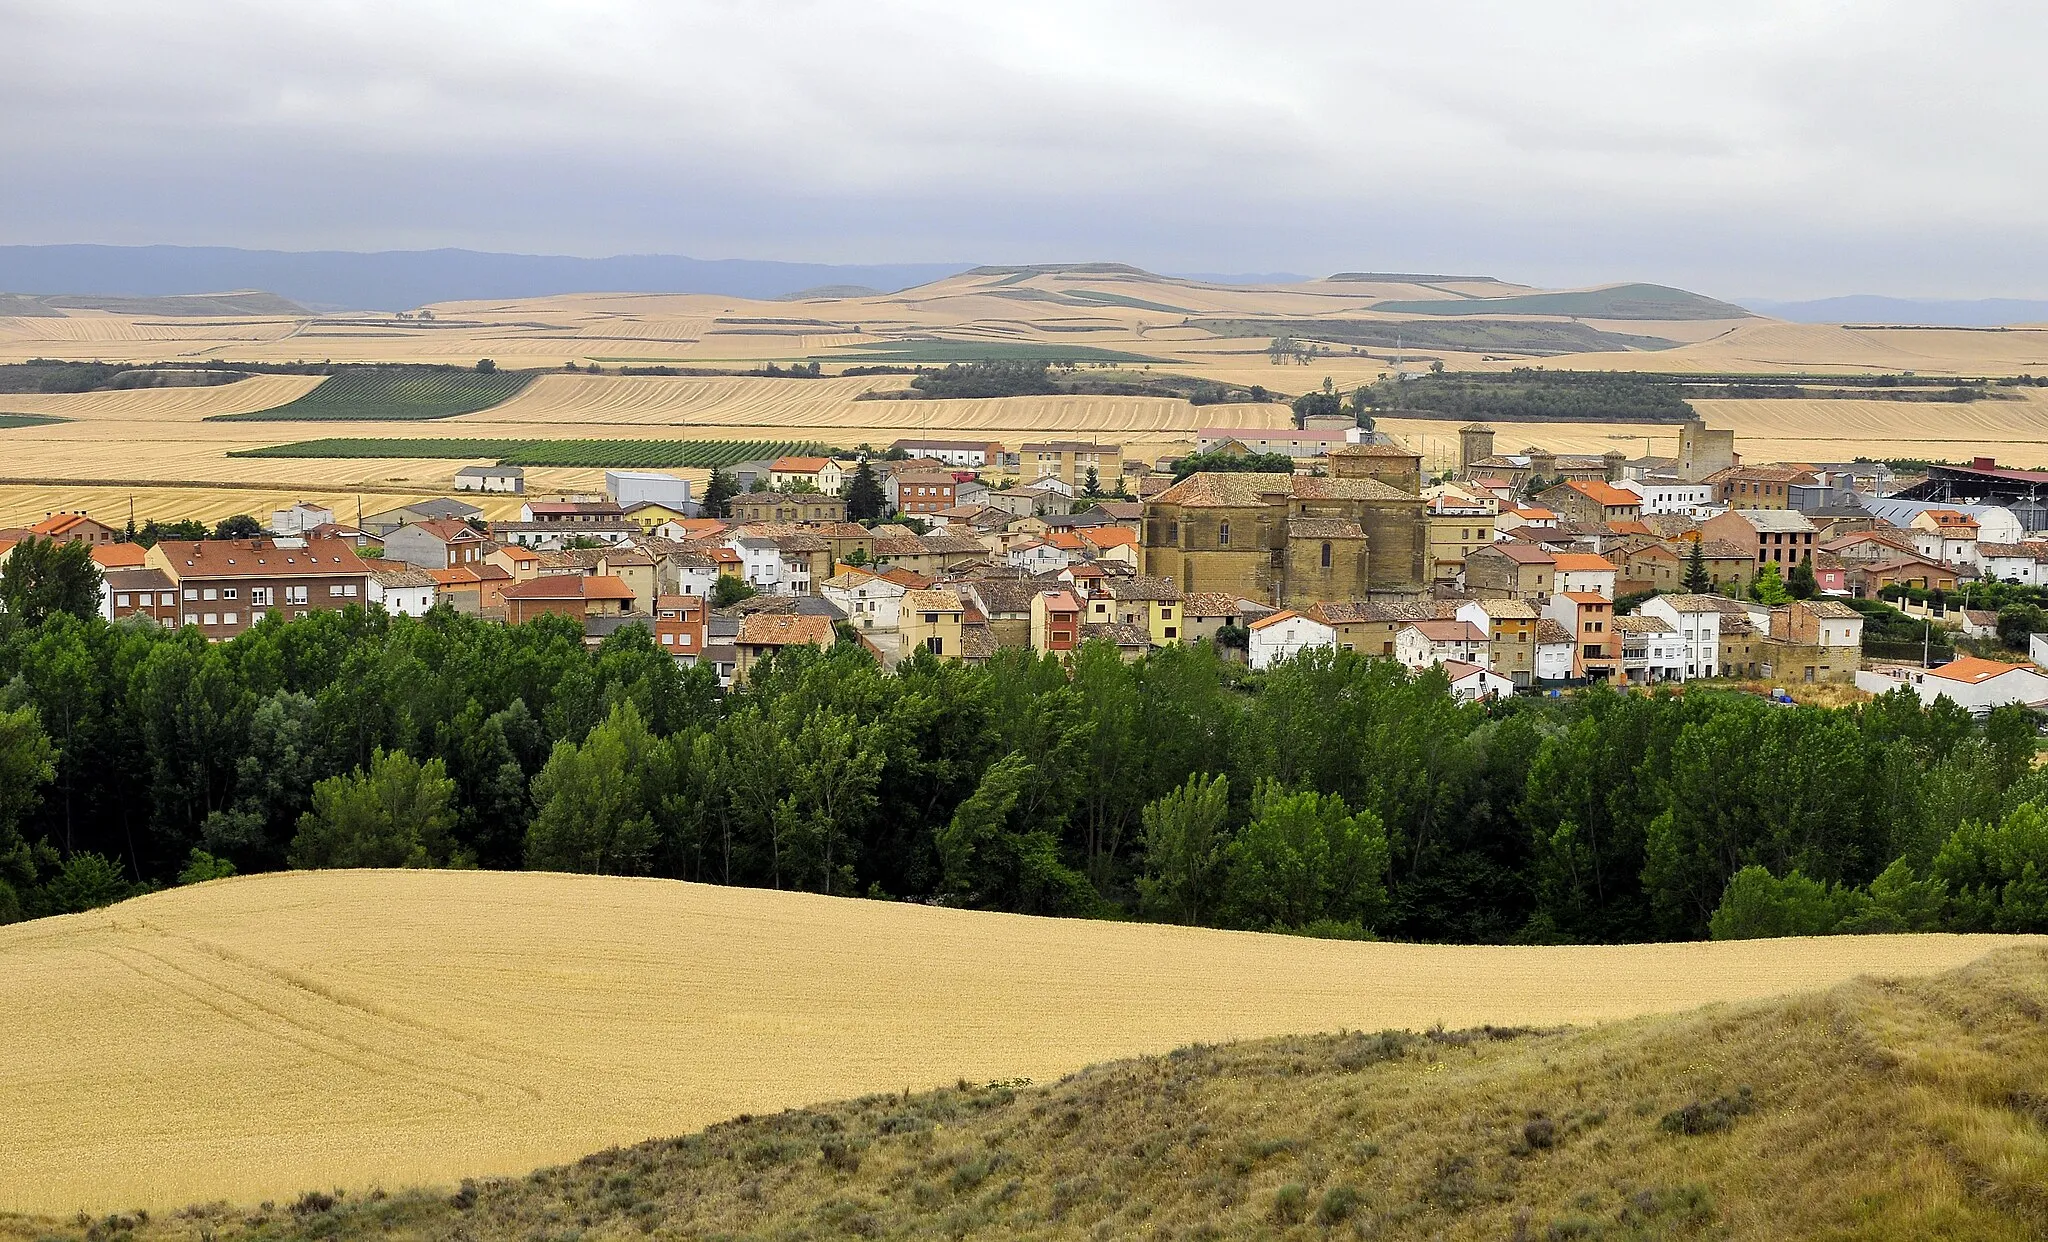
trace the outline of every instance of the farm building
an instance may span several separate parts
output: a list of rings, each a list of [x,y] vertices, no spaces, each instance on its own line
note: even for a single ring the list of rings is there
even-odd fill
[[[498,493],[523,494],[525,490],[524,468],[516,466],[491,465],[462,467],[455,472],[453,486],[455,490]]]

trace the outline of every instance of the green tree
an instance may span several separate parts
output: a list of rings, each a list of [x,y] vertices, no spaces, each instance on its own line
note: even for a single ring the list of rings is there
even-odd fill
[[[737,484],[732,475],[720,468],[714,468],[701,501],[703,513],[709,518],[727,518],[730,514],[730,502],[738,492]]]
[[[55,751],[32,705],[24,705],[11,710],[0,710],[0,925],[23,918],[25,893],[37,880],[37,856],[20,834],[20,824],[40,801],[40,787],[55,778]]]
[[[1997,615],[1996,630],[2001,643],[2009,649],[2027,650],[2030,635],[2048,631],[2048,612],[2032,603],[2014,603],[2000,608]]]
[[[452,847],[455,786],[438,758],[422,764],[404,752],[379,750],[373,754],[369,768],[321,781],[314,787],[312,809],[302,816],[287,859],[294,868],[430,867],[462,862]]]
[[[492,374],[498,369],[494,360],[489,358],[481,358],[474,365],[475,372],[482,374]]]
[[[869,460],[863,458],[856,467],[846,486],[847,513],[850,520],[858,522],[870,522],[880,519],[887,505],[886,493],[877,478]]]
[[[1762,866],[1750,865],[1734,874],[1710,920],[1710,935],[1715,940],[1752,939],[1791,936],[1815,936],[1832,934],[1868,906],[1868,897],[1854,890],[1819,883],[1794,870],[1780,880]]]
[[[38,626],[51,617],[64,612],[84,620],[98,615],[102,576],[85,542],[61,542],[31,535],[18,542],[0,565],[0,607],[26,627]]]
[[[1712,582],[1705,563],[1703,539],[1693,539],[1690,543],[1682,585],[1688,594],[1705,594],[1711,590]]]
[[[39,891],[32,895],[31,906],[33,914],[43,916],[76,913],[108,906],[148,891],[148,886],[131,883],[116,861],[94,852],[79,852],[66,859],[60,871],[46,880]]]
[[[646,874],[663,837],[658,819],[673,763],[669,746],[647,729],[638,707],[629,699],[620,702],[603,723],[592,729],[581,744],[560,740],[533,784],[534,817],[527,833],[525,859],[527,869],[627,875]]]
[[[1096,467],[1090,466],[1085,473],[1082,491],[1083,496],[1095,500],[1103,495],[1098,471]]]
[[[737,576],[722,573],[714,585],[709,601],[712,608],[725,608],[756,595],[757,591],[743,579]]]
[[[195,848],[188,857],[176,880],[181,885],[190,885],[234,876],[238,873],[232,862]]]
[[[1776,562],[1766,562],[1758,571],[1749,589],[1750,596],[1754,601],[1774,607],[1788,603],[1792,597],[1788,591]]]
[[[1228,782],[1226,776],[1190,776],[1185,784],[1145,806],[1142,813],[1145,872],[1138,882],[1142,910],[1148,915],[1192,925],[1200,923],[1217,887],[1227,840],[1225,825],[1228,812]]]
[[[944,892],[967,905],[1026,913],[1075,914],[1091,912],[1097,905],[1093,889],[1084,875],[1060,861],[1057,837],[1022,812],[1039,771],[1021,754],[1013,752],[993,763],[935,838]]]
[[[1289,793],[1269,779],[1253,791],[1252,818],[1229,845],[1228,904],[1237,922],[1255,929],[1296,929],[1335,923],[1369,930],[1384,912],[1387,895],[1384,882],[1389,860],[1388,836],[1378,816],[1369,811],[1352,812],[1341,795],[1305,791]]]
[[[1792,599],[1807,600],[1813,598],[1819,591],[1818,585],[1810,558],[1803,558],[1791,568],[1785,587]]]
[[[1944,885],[1951,898],[1949,922],[1953,930],[2028,933],[2048,931],[2048,811],[2032,803],[2020,805],[1997,824],[1971,821],[1957,828],[1933,859],[1932,874]]]
[[[820,892],[848,892],[852,886],[851,852],[857,829],[876,805],[876,789],[885,757],[874,726],[862,726],[846,715],[821,707],[812,711],[788,742],[788,779],[797,832],[792,842],[807,871],[820,876]]]
[[[214,528],[212,538],[219,540],[242,539],[254,539],[264,535],[264,527],[255,517],[245,514],[238,514],[220,520]]]

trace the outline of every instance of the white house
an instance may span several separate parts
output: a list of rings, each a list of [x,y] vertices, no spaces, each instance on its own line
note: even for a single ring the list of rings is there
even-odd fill
[[[1678,627],[1661,616],[1638,614],[1613,617],[1613,627],[1620,638],[1624,678],[1632,684],[1645,684],[1682,679],[1685,651]]]
[[[2048,675],[2032,665],[2010,664],[1963,655],[1933,670],[1902,666],[1876,671],[1866,670],[1856,673],[1857,688],[1879,695],[1905,684],[1915,689],[1924,704],[1931,704],[1942,696],[1980,716],[1999,706],[2018,704],[2035,708],[2048,707]]]
[[[2007,582],[2031,585],[2048,583],[2048,542],[1997,543],[1979,540],[1977,547],[1979,573],[1984,577]]]
[[[783,456],[771,462],[769,484],[772,489],[780,489],[799,484],[807,484],[828,495],[838,495],[845,481],[846,473],[844,467],[834,459],[824,457],[802,456]]]
[[[1705,595],[1677,594],[1657,596],[1646,601],[1639,610],[1642,615],[1662,618],[1677,632],[1678,662],[1677,680],[1716,676],[1719,654],[1720,621],[1725,605],[1734,602]]]
[[[1552,555],[1555,565],[1554,591],[1560,593],[1585,593],[1598,595],[1610,601],[1614,599],[1619,570],[1617,566],[1604,557],[1589,553],[1558,552]]]
[[[381,604],[389,613],[417,618],[432,609],[436,600],[436,580],[428,571],[403,563],[381,566],[372,560],[367,592],[368,602]]]
[[[273,511],[268,529],[274,534],[287,536],[300,535],[322,525],[333,523],[334,515],[330,508],[300,501],[289,507]]]
[[[516,466],[489,465],[462,467],[455,472],[453,482],[454,490],[514,494],[523,494],[525,489],[524,468]]]
[[[1010,565],[1020,567],[1033,574],[1055,572],[1067,568],[1073,560],[1072,554],[1066,550],[1043,540],[1031,540],[1012,547],[1006,558]]]
[[[1945,565],[1968,567],[1977,566],[1980,524],[1973,515],[1950,509],[1928,509],[1914,516],[1907,527],[1915,550],[1921,556]]]
[[[860,569],[848,569],[824,581],[817,593],[845,613],[851,626],[863,631],[895,632],[899,627],[901,602],[907,588],[901,584]]]
[[[1544,617],[1537,622],[1534,677],[1537,682],[1569,680],[1572,676],[1575,664],[1576,640],[1570,630],[1554,618]]]
[[[1451,683],[1453,698],[1462,701],[1477,701],[1511,696],[1514,688],[1510,679],[1478,665],[1457,661],[1445,661],[1442,666]]]
[[[932,459],[957,468],[978,469],[988,466],[1001,457],[1004,447],[997,442],[927,439],[898,439],[890,448],[902,450],[911,457]]]
[[[1336,632],[1332,627],[1290,610],[1279,612],[1252,623],[1249,627],[1248,646],[1249,665],[1254,669],[1265,669],[1311,648],[1336,646]]]
[[[1669,480],[1626,479],[1613,485],[1642,497],[1642,512],[1646,515],[1658,514],[1695,515],[1697,509],[1714,504],[1714,486],[1706,483]]]
[[[738,554],[741,559],[744,580],[759,592],[775,594],[793,594],[783,577],[784,559],[775,539],[764,536],[735,536],[728,539],[724,545]]]
[[[1491,665],[1488,631],[1468,620],[1418,620],[1403,626],[1394,636],[1394,653],[1396,660],[1411,670],[1421,670],[1433,664],[1458,661],[1484,668]]]

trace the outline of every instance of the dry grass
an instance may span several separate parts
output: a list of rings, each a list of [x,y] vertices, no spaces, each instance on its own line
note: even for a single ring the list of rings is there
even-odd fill
[[[530,1176],[397,1193],[311,1190],[260,1205],[0,1221],[0,1238],[226,1242],[237,1239],[705,1238],[1614,1239],[2039,1239],[2048,1228],[2048,1154],[2041,1083],[2048,1074],[2048,951],[2010,950],[1936,978],[1875,977],[1792,999],[1716,1007],[1591,1029],[1344,1033],[1182,1049],[1170,1055],[1096,1066],[1045,1087],[967,1081],[926,1093],[880,1093],[598,1153]]]
[[[1830,985],[1870,970],[1909,975],[1951,968],[2011,939],[1938,936],[1556,949],[1367,945],[1165,927],[1048,920],[665,882],[514,873],[288,873],[166,892],[96,913],[0,929],[0,1011],[9,1015],[0,1097],[7,1101],[8,1159],[0,1162],[0,1209],[61,1212],[274,1198],[314,1186],[394,1186],[508,1172],[651,1135],[682,1133],[736,1113],[967,1079],[1052,1078],[1086,1064],[1188,1044],[1331,1029],[1598,1022]]]

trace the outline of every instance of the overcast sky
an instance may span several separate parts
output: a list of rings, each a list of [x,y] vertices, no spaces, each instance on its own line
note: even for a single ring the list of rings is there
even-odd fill
[[[914,0],[564,0],[206,0],[0,0],[0,243],[184,243],[293,249],[455,247],[591,255],[648,252],[843,262],[1120,260],[1164,271],[1325,273],[1348,269],[1475,272],[1553,286],[1645,278],[1724,296],[2048,296],[2048,5],[1887,0],[1699,4],[1471,3]]]

